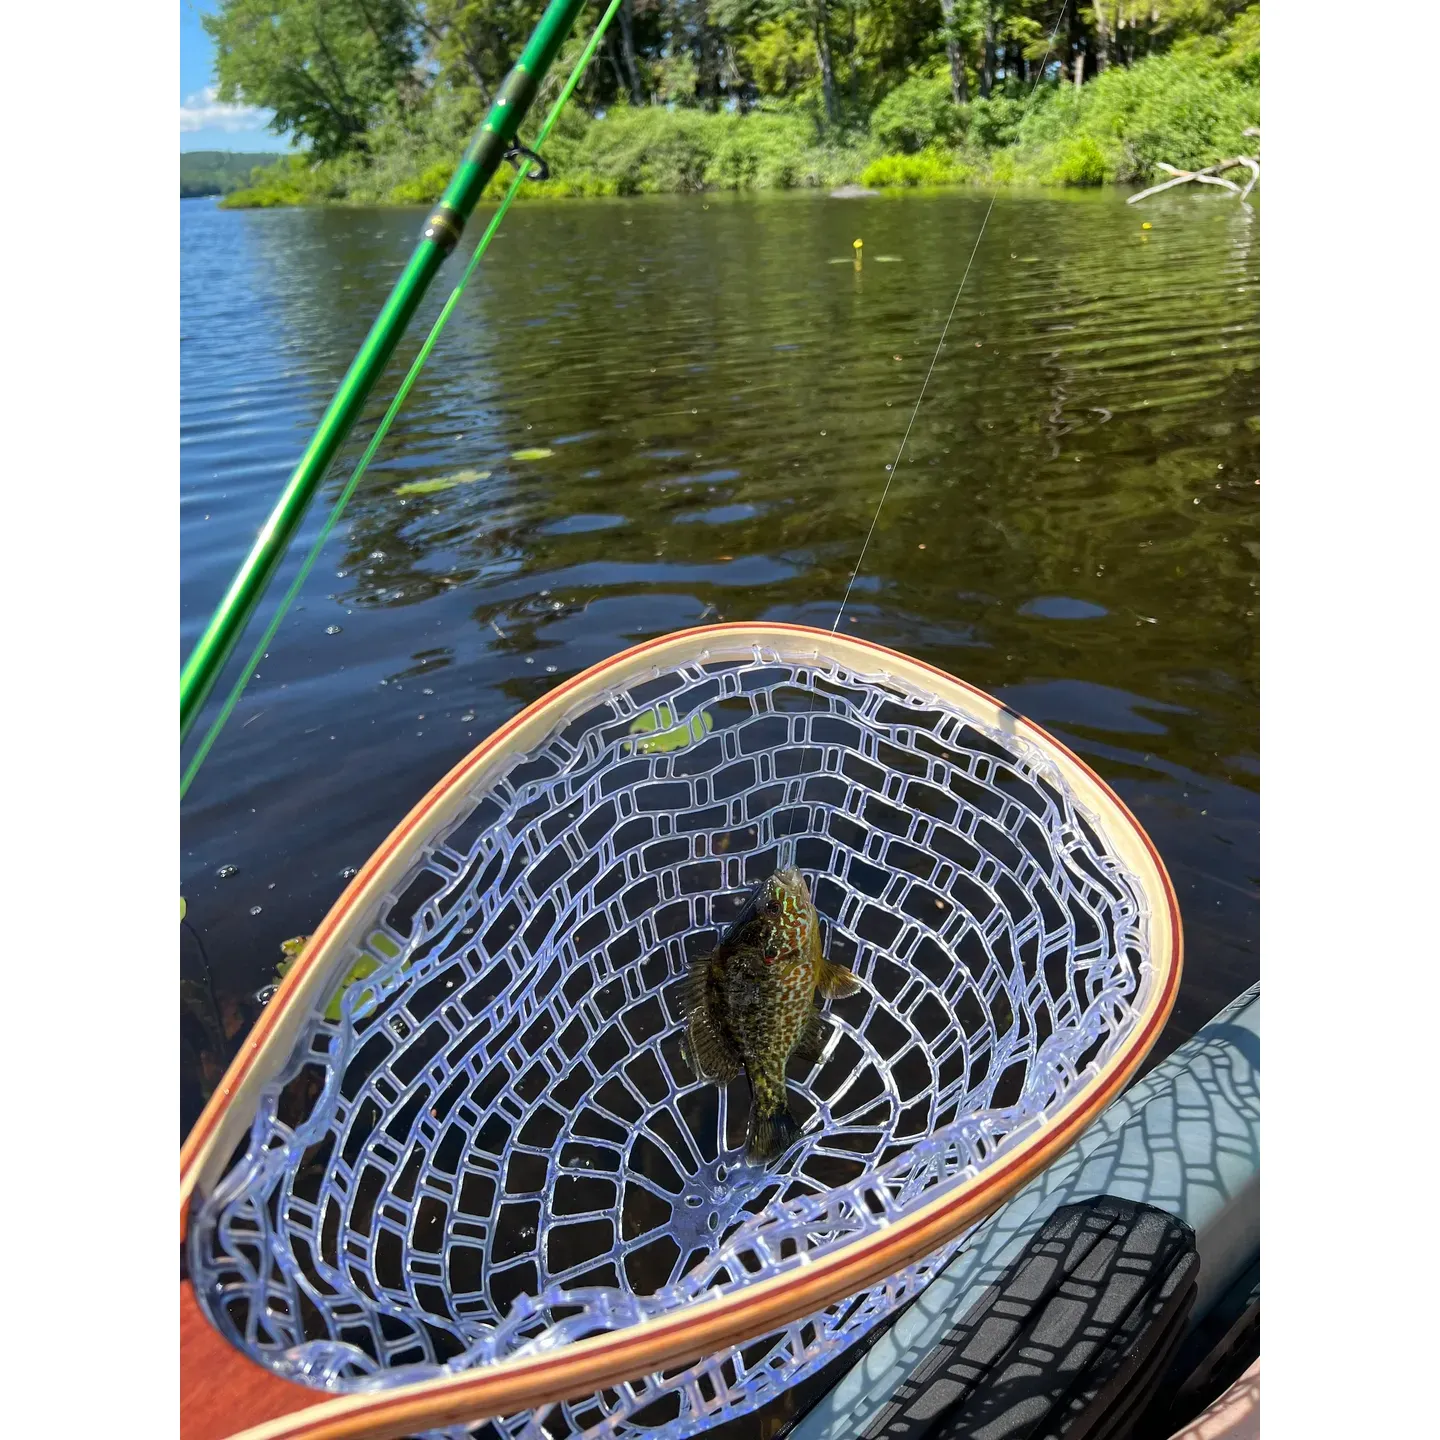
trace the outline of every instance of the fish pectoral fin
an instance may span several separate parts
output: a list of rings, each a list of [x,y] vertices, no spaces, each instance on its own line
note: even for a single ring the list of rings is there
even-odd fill
[[[856,993],[862,989],[862,984],[854,972],[847,968],[824,959],[820,961],[817,988],[820,994],[829,999],[842,998]]]
[[[791,1054],[791,1058],[800,1061],[808,1067],[820,1061],[833,1029],[826,1017],[817,1010],[812,1010]]]
[[[701,1079],[727,1083],[738,1075],[742,1067],[741,1058],[716,1023],[711,1003],[710,970],[713,954],[706,954],[691,961],[681,991],[681,1003],[686,1019],[686,1038],[690,1062]]]

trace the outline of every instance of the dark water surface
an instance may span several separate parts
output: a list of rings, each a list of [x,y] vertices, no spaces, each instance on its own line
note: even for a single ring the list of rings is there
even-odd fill
[[[671,198],[520,205],[503,231],[183,808],[181,886],[209,961],[212,1001],[195,936],[182,931],[182,1127],[188,1128],[290,937],[313,929],[357,867],[423,793],[491,730],[559,681],[639,639],[707,620],[756,618],[829,625],[855,563],[988,201],[960,193],[843,202],[815,196]],[[1116,787],[1157,843],[1181,896],[1186,946],[1185,985],[1158,1057],[1258,975],[1258,217],[1224,195],[1170,193],[1137,210],[1113,192],[999,196],[846,613],[845,630],[913,654],[1001,697],[1067,742]],[[225,212],[203,199],[182,203],[182,655],[188,652],[264,519],[415,241],[418,211]],[[403,370],[396,364],[348,456],[352,464]],[[435,494],[397,496],[398,486],[487,471]],[[460,266],[453,258],[420,319],[429,323]],[[867,257],[859,273],[847,258],[858,235]]]

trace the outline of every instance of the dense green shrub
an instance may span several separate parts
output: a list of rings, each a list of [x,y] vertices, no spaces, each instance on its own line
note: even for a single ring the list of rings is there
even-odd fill
[[[976,99],[967,107],[969,112],[967,136],[972,145],[988,150],[1004,148],[1014,141],[1026,112],[1026,102],[1001,95],[993,95],[987,99]]]
[[[1026,117],[1015,138],[1020,169],[1044,181],[1058,169],[1068,176],[1079,162],[1081,140],[1093,142],[1084,148],[1088,173],[1103,171],[1103,180],[1137,181],[1152,178],[1160,161],[1184,168],[1203,166],[1251,147],[1242,131],[1259,123],[1259,91],[1251,61],[1258,53],[1247,47],[1242,26],[1240,39],[1208,37],[1179,45],[1170,53],[1147,58],[1128,68],[1113,67],[1077,92],[1070,86],[1038,103]],[[1060,178],[1053,183],[1101,183]],[[1240,17],[1246,26],[1253,11]]]
[[[720,117],[693,110],[669,110],[662,107],[629,108],[622,106],[591,126],[575,157],[575,166],[614,186],[614,193],[623,195],[671,191],[696,191],[704,188],[706,174],[718,147]]]
[[[1245,147],[1242,130],[1259,122],[1258,92],[1238,80],[1232,71],[1215,63],[1187,64],[1185,57],[1167,55],[1144,61],[1127,71],[1113,70],[1096,80],[1081,117],[1081,134],[1118,140],[1126,156],[1116,179],[1148,179],[1160,160],[1182,168],[1203,166]]]
[[[953,143],[963,136],[969,116],[969,107],[957,107],[953,102],[948,72],[941,76],[909,78],[887,95],[872,113],[870,125],[872,135],[888,151],[915,155],[933,145]]]
[[[249,185],[232,192],[219,202],[223,208],[263,208],[312,204],[343,198],[344,189],[337,176],[337,165],[334,161],[314,165],[306,155],[290,155],[279,163],[255,168],[252,172]]]
[[[861,184],[877,188],[939,186],[960,183],[973,173],[972,168],[960,164],[953,152],[932,147],[919,153],[884,156],[868,165],[861,173]]]
[[[1112,176],[1105,152],[1091,135],[1080,135],[1061,142],[1052,156],[1052,162],[1045,178],[1048,183],[1060,185],[1099,186]]]
[[[588,125],[582,141],[565,157],[554,151],[551,165],[561,193],[635,194],[671,191],[772,189],[834,183],[860,167],[842,147],[819,143],[812,122],[796,114],[757,113],[745,116],[655,107],[619,107]]]
[[[430,205],[438,201],[456,168],[453,162],[442,161],[432,164],[419,174],[392,187],[388,195],[388,202],[399,205]]]
[[[812,125],[797,116],[760,114],[745,119],[727,116],[706,175],[709,184],[725,189],[790,188],[815,181],[810,177],[816,172]]]

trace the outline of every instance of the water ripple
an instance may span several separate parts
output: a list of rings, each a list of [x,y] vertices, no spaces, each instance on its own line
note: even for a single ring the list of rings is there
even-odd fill
[[[567,676],[644,636],[720,618],[767,617],[829,626],[854,568],[989,197],[964,192],[835,203],[809,195],[531,204],[513,212],[184,808],[182,880],[223,992],[239,998],[267,980],[281,940],[312,928],[343,882],[421,794],[490,730]],[[1231,994],[1252,976],[1258,626],[1258,225],[1228,197],[1175,192],[1147,207],[1148,233],[1120,194],[1001,194],[854,588],[844,627],[963,675],[1067,734],[1116,783],[1171,859],[1187,916],[1187,995]],[[414,242],[419,212],[336,210],[227,212],[199,200],[181,207],[181,647],[192,643],[250,545]],[[463,260],[452,258],[301,534],[312,537]],[[854,236],[902,264],[850,263]],[[404,483],[460,476],[450,487],[397,496]]]

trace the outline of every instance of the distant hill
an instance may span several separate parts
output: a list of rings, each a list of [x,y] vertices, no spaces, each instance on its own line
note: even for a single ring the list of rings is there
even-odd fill
[[[226,194],[243,187],[249,182],[252,170],[258,166],[268,166],[285,157],[275,152],[244,153],[219,151],[181,152],[180,159],[180,198]]]

